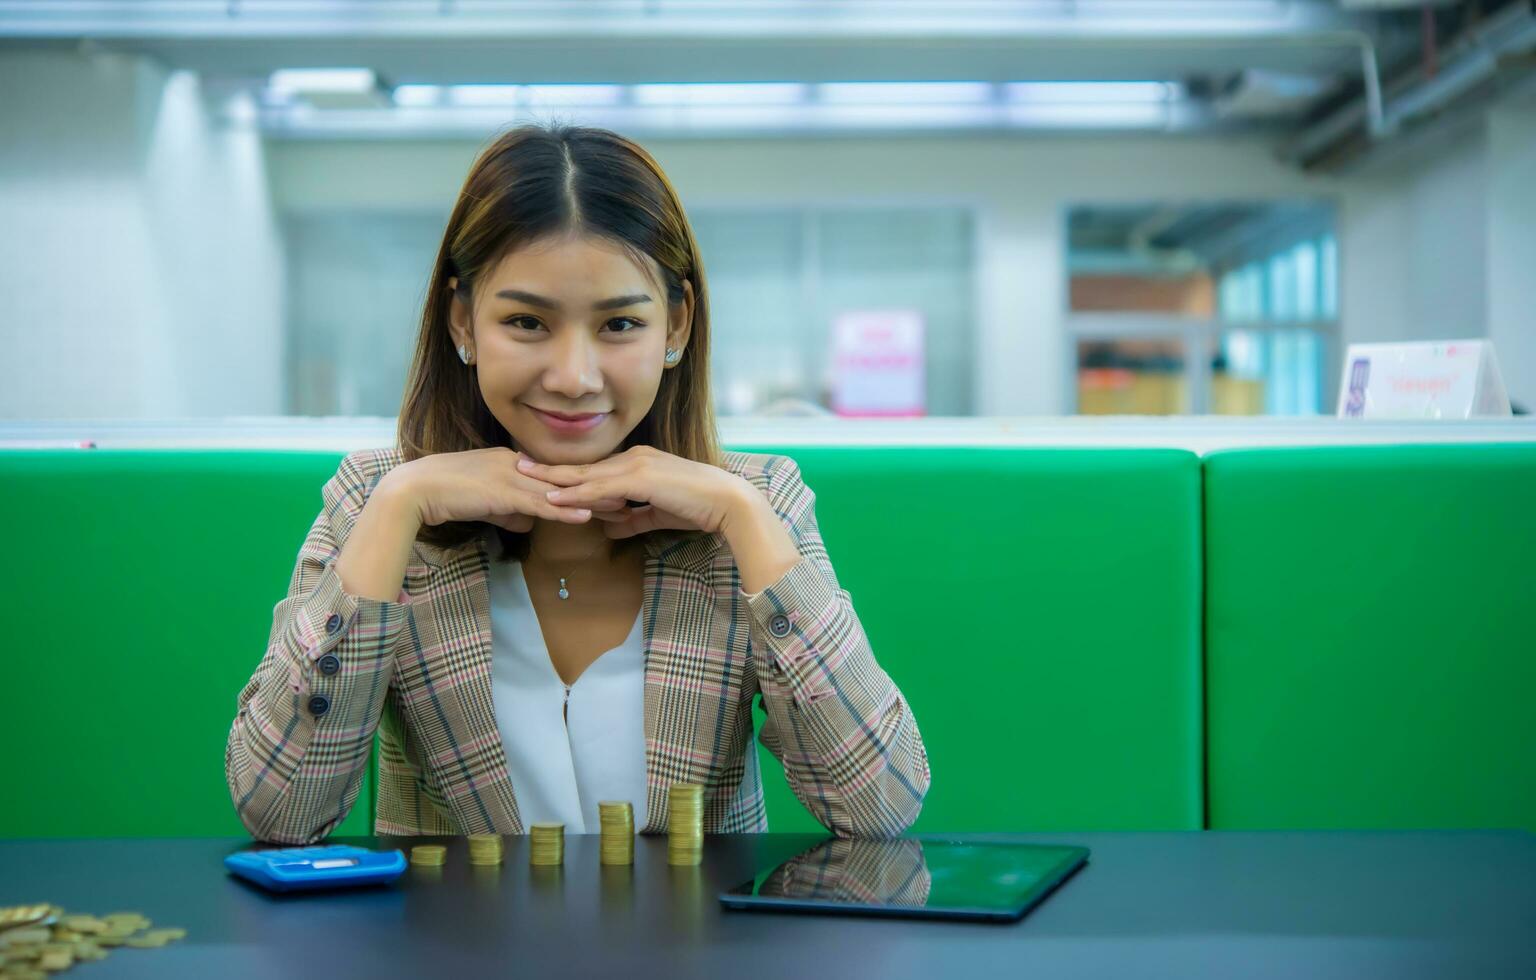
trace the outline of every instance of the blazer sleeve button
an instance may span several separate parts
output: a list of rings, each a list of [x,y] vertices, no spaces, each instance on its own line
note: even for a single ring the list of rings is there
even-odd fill
[[[330,701],[326,696],[317,694],[309,698],[308,708],[312,715],[318,717],[323,715],[330,709]]]
[[[791,626],[788,617],[782,614],[776,614],[769,620],[769,629],[772,634],[777,637],[783,637],[789,634],[791,630]]]

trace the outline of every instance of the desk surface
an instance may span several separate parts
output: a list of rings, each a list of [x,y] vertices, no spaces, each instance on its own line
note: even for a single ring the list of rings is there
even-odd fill
[[[340,838],[331,842],[402,848],[431,841],[449,844],[448,863],[436,877],[410,870],[393,886],[323,894],[272,896],[224,873],[222,857],[251,843],[235,839],[0,840],[0,906],[45,901],[79,912],[141,911],[159,924],[186,927],[187,939],[159,950],[118,949],[106,960],[75,967],[87,977],[338,977],[505,976],[722,977],[867,976],[883,978],[972,976],[1171,977],[1536,977],[1536,835],[1520,831],[1204,832],[914,835],[917,840],[962,839],[1086,845],[1090,862],[1019,923],[993,924],[727,911],[718,906],[717,892],[826,838],[799,834],[710,836],[699,868],[673,868],[666,863],[666,836],[637,836],[632,869],[601,867],[596,836],[567,836],[565,866],[552,876],[531,873],[525,837],[507,837],[505,866],[487,873],[468,864],[465,841],[453,838]]]

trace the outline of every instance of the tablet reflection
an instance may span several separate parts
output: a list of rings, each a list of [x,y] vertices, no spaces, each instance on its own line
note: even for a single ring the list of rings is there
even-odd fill
[[[833,899],[871,904],[914,906],[926,906],[931,886],[931,876],[925,861],[921,842],[914,839],[849,839],[835,838],[824,842],[781,864],[768,875],[757,889],[757,895],[791,898]]]

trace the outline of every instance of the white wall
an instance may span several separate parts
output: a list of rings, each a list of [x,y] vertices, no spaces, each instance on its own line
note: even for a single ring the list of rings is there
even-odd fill
[[[0,185],[0,418],[157,417],[280,413],[283,409],[281,251],[270,206],[261,141],[253,131],[223,130],[209,125],[196,75],[167,72],[143,58],[13,50],[0,56]]]
[[[1503,377],[1511,398],[1536,413],[1536,98],[1495,110],[1489,117],[1487,232],[1488,333],[1499,356]]]

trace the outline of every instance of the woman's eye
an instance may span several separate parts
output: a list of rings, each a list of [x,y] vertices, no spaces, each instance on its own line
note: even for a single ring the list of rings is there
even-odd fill
[[[608,321],[607,326],[612,327],[617,324],[628,324],[630,329],[611,331],[617,333],[627,333],[644,326],[644,322],[633,318],[621,317]],[[525,323],[532,323],[535,328],[541,325],[536,318],[529,316],[514,316],[503,321],[507,326],[518,326]]]

